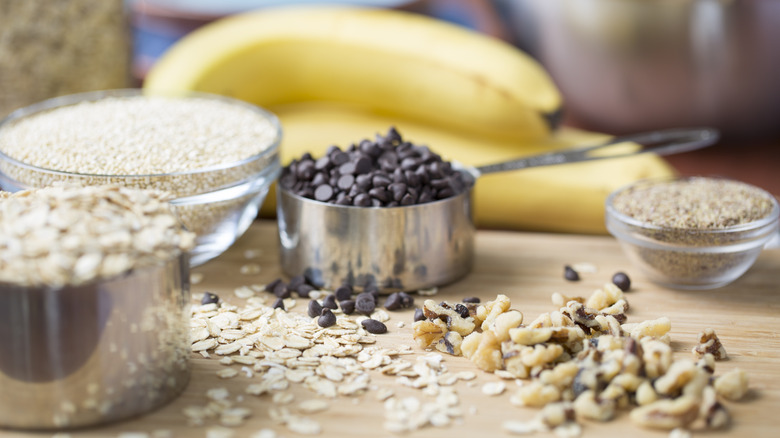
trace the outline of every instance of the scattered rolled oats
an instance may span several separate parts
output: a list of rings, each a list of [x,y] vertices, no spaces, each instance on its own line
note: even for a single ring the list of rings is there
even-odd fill
[[[255,275],[261,273],[261,266],[255,263],[247,263],[249,264],[245,264],[240,267],[240,273],[244,275]]]
[[[503,393],[506,388],[506,383],[499,381],[497,382],[489,382],[484,384],[481,389],[482,393],[486,395],[493,396],[499,395]]]
[[[322,430],[320,423],[310,418],[291,416],[286,420],[286,427],[292,432],[304,435],[313,435],[320,434]]]
[[[217,371],[216,374],[219,378],[224,379],[229,379],[237,376],[238,375],[238,371],[236,369],[232,368],[225,368]]]

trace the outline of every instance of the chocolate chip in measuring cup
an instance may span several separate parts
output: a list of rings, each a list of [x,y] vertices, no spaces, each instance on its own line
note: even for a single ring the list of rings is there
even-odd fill
[[[384,137],[378,135],[376,141],[362,140],[359,146],[352,145],[344,151],[335,146],[330,147],[326,155],[314,161],[307,153],[298,160],[293,160],[283,171],[280,181],[281,186],[297,195],[325,202],[343,205],[386,207],[405,206],[429,202],[454,196],[468,189],[462,173],[454,170],[450,164],[424,146],[418,146],[403,141],[395,129],[391,128]]]

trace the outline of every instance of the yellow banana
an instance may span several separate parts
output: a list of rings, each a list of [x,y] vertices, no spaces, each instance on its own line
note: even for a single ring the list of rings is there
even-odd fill
[[[510,45],[457,26],[420,15],[391,10],[348,7],[300,6],[270,9],[233,16],[203,27],[182,39],[161,58],[148,75],[144,87],[155,92],[201,91],[233,96],[265,107],[307,101],[327,101],[361,105],[373,112],[391,117],[398,116],[447,129],[493,139],[539,139],[547,137],[561,105],[561,95],[543,68],[530,57]]]
[[[477,226],[491,228],[586,233],[604,233],[604,200],[612,190],[641,178],[669,176],[674,174],[672,168],[661,158],[647,154],[639,156],[485,175],[477,181],[474,191],[474,215]],[[492,140],[442,129],[416,121],[374,114],[368,109],[350,105],[337,105],[326,103],[304,103],[273,106],[269,108],[278,115],[284,128],[284,137],[280,150],[284,164],[308,151],[320,157],[332,143],[344,148],[365,138],[373,138],[376,133],[384,134],[390,125],[396,126],[405,139],[417,144],[425,144],[445,158],[467,165],[476,166],[554,150],[601,142],[610,138],[606,135],[565,128],[544,140],[523,143]],[[274,210],[274,197],[272,193],[263,208],[263,215],[272,215]]]

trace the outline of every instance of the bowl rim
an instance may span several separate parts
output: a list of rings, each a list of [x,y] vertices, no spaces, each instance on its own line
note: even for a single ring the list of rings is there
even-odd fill
[[[605,201],[606,221],[612,220],[624,227],[628,226],[649,231],[687,233],[699,235],[717,235],[758,230],[768,226],[777,225],[780,214],[780,205],[777,199],[772,194],[761,188],[735,179],[717,176],[672,176],[668,177],[642,179],[618,188],[609,194]],[[772,204],[772,208],[766,216],[753,221],[722,228],[705,229],[688,227],[675,227],[661,226],[639,220],[618,211],[613,205],[613,201],[616,196],[628,189],[639,185],[652,184],[661,182],[682,181],[695,179],[705,179],[734,182],[746,185],[764,194]]]
[[[154,92],[138,88],[125,88],[94,91],[65,95],[44,100],[15,110],[0,120],[0,137],[5,126],[29,116],[64,107],[84,102],[93,102],[109,97],[157,96],[175,98],[182,98],[195,97],[220,101],[244,107],[268,119],[274,129],[274,136],[270,143],[269,147],[259,153],[238,161],[220,164],[191,170],[162,173],[134,174],[105,174],[72,172],[42,167],[23,162],[6,154],[0,148],[0,161],[4,161],[23,169],[39,173],[82,178],[118,178],[129,179],[140,178],[144,179],[196,175],[236,168],[261,160],[278,153],[282,137],[282,127],[278,117],[266,109],[242,100],[217,94],[196,91],[178,92],[174,93]]]

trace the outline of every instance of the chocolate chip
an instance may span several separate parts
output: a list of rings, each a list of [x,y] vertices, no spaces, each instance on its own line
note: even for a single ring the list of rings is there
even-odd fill
[[[285,283],[281,282],[277,284],[276,285],[273,290],[274,295],[279,298],[288,298],[292,295],[289,289]]]
[[[370,315],[375,310],[376,304],[374,297],[369,293],[362,293],[357,296],[355,301],[355,305],[356,311],[362,314],[366,315]]]
[[[455,309],[454,309],[462,318],[466,318],[470,317],[468,308],[462,304],[459,303],[455,305]]]
[[[326,308],[323,308],[321,314],[317,320],[317,324],[321,327],[326,328],[332,326],[336,323],[337,319],[330,309]]]
[[[305,284],[305,277],[302,275],[297,275],[293,277],[289,281],[288,285],[288,289],[295,291],[297,291],[300,286],[304,284]]]
[[[338,150],[337,146],[336,149],[330,155],[330,159],[335,166],[341,166],[349,161],[349,155],[342,151]]]
[[[343,313],[347,315],[351,315],[355,311],[355,307],[356,305],[355,300],[349,299],[348,300],[344,300],[339,302],[339,305]]]
[[[318,316],[321,315],[323,307],[322,306],[317,300],[313,300],[309,301],[307,312],[309,316],[313,318]]]
[[[387,310],[396,310],[401,309],[402,305],[402,301],[400,296],[397,292],[389,295],[385,301],[384,305]]]
[[[366,207],[371,205],[371,198],[369,195],[361,193],[355,197],[353,201],[353,205],[358,206]]]
[[[203,305],[215,303],[216,305],[219,301],[219,296],[213,293],[209,292],[204,292],[203,297],[202,295],[201,304]]]
[[[356,170],[356,167],[354,162],[349,161],[339,166],[338,170],[341,175],[354,174]]]
[[[406,184],[402,183],[393,183],[388,186],[388,188],[391,192],[394,200],[400,202],[403,197],[406,193],[407,188]]]
[[[414,322],[420,321],[426,319],[426,318],[422,309],[420,308],[416,308],[414,312],[414,316],[413,318]]]
[[[338,306],[336,302],[336,298],[335,294],[329,294],[323,299],[322,306],[324,308],[334,309],[334,310],[338,308]]]
[[[407,141],[403,141],[396,130],[386,136],[377,135],[376,141],[362,140],[359,145],[352,144],[344,151],[332,145],[325,156],[315,161],[308,152],[298,160],[293,160],[283,171],[279,181],[282,187],[300,196],[341,205],[385,207],[405,206],[429,202],[454,196],[468,189],[460,172],[453,170],[451,164],[442,160],[440,156],[432,152],[425,146],[416,146]],[[362,194],[371,191],[370,197],[358,195],[357,188]]]
[[[353,175],[349,174],[345,175],[342,175],[338,180],[337,185],[340,189],[344,190],[348,190],[354,184],[355,178]]]
[[[315,189],[314,196],[315,199],[322,202],[325,202],[329,200],[333,197],[333,190],[331,186],[323,184],[319,186]]]
[[[362,175],[358,175],[355,179],[355,184],[360,190],[364,192],[368,190],[372,187],[372,181],[373,177],[367,173]]]
[[[388,196],[387,192],[384,188],[378,187],[374,187],[368,191],[368,194],[372,197],[380,201],[381,202],[387,202],[388,200]]]
[[[264,289],[267,292],[271,292],[272,294],[278,284],[283,283],[283,280],[280,278],[278,278],[267,284],[266,285]]]
[[[366,330],[370,333],[375,334],[382,334],[387,332],[387,328],[385,324],[377,320],[372,319],[368,318],[369,319],[364,319],[361,323]]]
[[[307,284],[303,284],[298,287],[296,291],[300,297],[304,298],[308,298],[310,296],[310,292],[316,289],[312,286]]]
[[[467,303],[480,303],[481,301],[479,297],[467,297],[462,299],[462,302]]]
[[[564,278],[569,281],[579,281],[580,279],[579,275],[571,266],[567,265],[564,268]]]
[[[376,174],[372,177],[371,181],[373,187],[378,188],[384,188],[391,184],[392,180],[387,176],[382,174]]]
[[[412,296],[405,292],[402,291],[398,293],[401,300],[401,304],[403,308],[408,308],[413,306],[414,304],[414,299]]]
[[[272,308],[276,309],[277,308],[281,308],[279,309],[285,310],[284,301],[283,303],[283,298],[277,298],[274,303],[273,302]]]
[[[621,291],[625,292],[629,290],[631,285],[631,281],[627,274],[623,272],[618,272],[612,277],[612,281]]]
[[[353,291],[351,287],[347,285],[343,285],[336,289],[335,294],[337,300],[340,301],[348,300],[352,297],[352,293]]]

